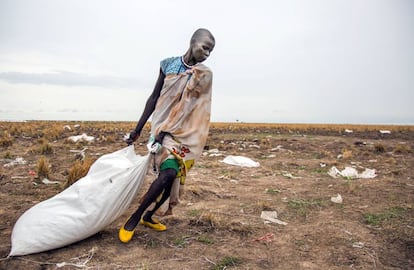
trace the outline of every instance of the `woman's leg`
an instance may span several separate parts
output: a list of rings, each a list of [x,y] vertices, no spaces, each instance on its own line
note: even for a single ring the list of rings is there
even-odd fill
[[[169,197],[171,192],[172,186],[174,182],[175,178],[174,176],[174,180],[168,183],[167,187],[165,188],[163,193],[161,199],[157,202],[152,210],[147,211],[143,218],[143,220],[148,222],[155,223],[152,219],[153,214],[160,208]]]
[[[151,185],[149,189],[145,195],[140,205],[137,210],[133,213],[124,226],[125,229],[132,232],[139,222],[144,212],[158,197],[164,190],[167,191],[169,186],[171,186],[176,176],[176,170],[172,169],[165,169],[160,172],[158,177]],[[169,187],[169,192],[171,189]]]

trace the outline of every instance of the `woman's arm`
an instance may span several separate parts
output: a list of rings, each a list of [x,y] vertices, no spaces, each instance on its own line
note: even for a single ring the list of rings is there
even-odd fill
[[[160,95],[162,87],[163,87],[165,76],[165,74],[160,70],[158,78],[156,84],[152,93],[148,99],[144,110],[137,124],[135,129],[130,133],[130,137],[127,141],[128,144],[132,144],[140,135],[143,128],[149,118],[155,109],[156,104]]]

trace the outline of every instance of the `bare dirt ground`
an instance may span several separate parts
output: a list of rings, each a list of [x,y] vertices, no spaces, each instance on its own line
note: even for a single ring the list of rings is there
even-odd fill
[[[86,156],[92,159],[125,147],[121,137],[135,125],[130,123],[120,127],[95,123],[81,123],[77,129],[70,123],[71,130],[63,130],[64,123],[31,122],[25,123],[12,123],[0,122],[1,139],[0,150],[0,269],[262,269],[414,269],[414,127],[381,135],[375,128],[348,133],[338,129],[310,128],[298,130],[262,126],[212,127],[204,154],[190,173],[180,205],[175,208],[174,215],[160,218],[168,227],[167,232],[158,232],[139,226],[132,241],[125,245],[117,239],[118,230],[128,215],[138,206],[139,198],[149,185],[154,176],[148,175],[145,185],[128,212],[101,232],[80,242],[55,250],[26,256],[7,258],[11,247],[10,238],[13,226],[20,215],[35,204],[63,191],[63,185],[75,160],[73,151],[87,147]],[[334,166],[340,170],[352,166],[361,172],[366,168],[375,169],[377,176],[369,179],[333,178],[327,172]],[[36,171],[38,160],[44,155],[51,165],[49,179],[63,184],[43,184],[31,171]],[[261,164],[257,169],[229,165],[221,162],[226,155],[246,156]],[[284,225],[264,221],[261,216],[262,211],[277,211],[279,220],[288,223]],[[95,142],[68,142],[67,137],[83,133],[96,137]],[[136,144],[137,153],[145,154],[146,130]],[[21,156],[27,163],[4,167]],[[339,194],[343,197],[343,203],[335,203],[330,200]]]

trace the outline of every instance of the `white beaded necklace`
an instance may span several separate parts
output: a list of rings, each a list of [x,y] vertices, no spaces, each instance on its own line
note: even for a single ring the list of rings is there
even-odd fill
[[[186,68],[191,68],[195,66],[196,64],[191,66],[187,64],[184,60],[184,56],[181,56],[182,64],[183,62],[184,66],[188,67]]]

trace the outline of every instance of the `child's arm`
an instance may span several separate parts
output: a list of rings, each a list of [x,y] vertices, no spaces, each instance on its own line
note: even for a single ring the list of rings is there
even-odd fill
[[[156,104],[160,95],[161,90],[163,86],[165,77],[165,75],[160,69],[160,71],[156,84],[152,93],[148,99],[143,113],[137,124],[135,129],[131,132],[129,138],[126,142],[130,145],[131,144],[139,137],[142,130],[145,124],[155,109]]]

